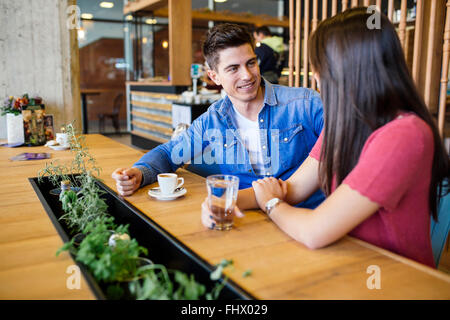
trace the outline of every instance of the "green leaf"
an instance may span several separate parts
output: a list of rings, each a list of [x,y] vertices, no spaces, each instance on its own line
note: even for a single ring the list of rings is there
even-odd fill
[[[223,268],[222,264],[221,266],[220,264],[210,275],[210,279],[214,281],[219,280],[222,274]]]
[[[252,270],[250,269],[249,269],[245,271],[244,272],[242,275],[244,278],[250,276],[252,274]]]

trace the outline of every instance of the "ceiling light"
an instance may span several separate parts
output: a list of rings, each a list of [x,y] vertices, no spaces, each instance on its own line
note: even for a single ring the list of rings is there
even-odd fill
[[[127,21],[129,21],[133,20],[133,16],[131,15],[127,15],[126,18]]]
[[[168,42],[169,41],[164,40],[162,43],[162,47],[165,49],[167,49],[169,45]]]
[[[81,16],[82,19],[93,19],[93,14],[89,13],[82,13]]]
[[[214,0],[215,2],[220,3],[226,2],[228,0]]]
[[[157,22],[157,20],[155,19],[146,19],[145,22],[147,24],[156,24]]]
[[[112,2],[108,2],[104,1],[100,3],[100,7],[105,8],[112,8],[114,7],[114,3]]]

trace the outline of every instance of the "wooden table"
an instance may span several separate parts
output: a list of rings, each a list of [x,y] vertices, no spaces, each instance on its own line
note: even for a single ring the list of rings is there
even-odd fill
[[[224,269],[230,278],[256,297],[262,299],[450,299],[450,276],[441,272],[352,238],[347,237],[326,248],[313,251],[296,242],[283,233],[261,211],[247,211],[245,218],[237,219],[233,230],[226,232],[210,230],[203,227],[200,221],[200,204],[206,196],[204,178],[180,169],[177,174],[185,178],[186,196],[171,202],[156,201],[146,194],[151,185],[144,187],[127,200],[213,265],[225,258],[234,260],[234,268]],[[42,147],[28,148],[0,148],[0,256],[0,299],[90,299],[94,297],[84,281],[79,291],[66,289],[66,268],[73,263],[67,253],[55,258],[55,253],[62,243],[27,179],[36,176],[44,161],[11,162],[6,159],[21,152],[51,152],[54,158],[65,160],[72,159],[69,151],[55,151]],[[115,188],[110,174],[115,168],[132,164],[143,154],[100,135],[87,135],[87,141],[91,152],[103,169],[101,177],[108,186]],[[381,273],[381,289],[368,289],[367,280],[372,274],[367,273],[368,266],[379,266]],[[252,269],[252,276],[242,277],[243,271]]]

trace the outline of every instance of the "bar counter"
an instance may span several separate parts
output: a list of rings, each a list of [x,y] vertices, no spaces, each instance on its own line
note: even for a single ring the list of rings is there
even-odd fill
[[[186,196],[172,201],[159,201],[147,196],[148,189],[156,185],[147,186],[125,199],[211,264],[219,263],[224,258],[233,260],[233,268],[225,268],[225,273],[238,285],[258,299],[450,299],[450,275],[446,274],[348,236],[325,248],[318,250],[310,250],[286,235],[259,210],[245,211],[245,218],[235,219],[235,227],[230,231],[217,231],[206,229],[200,222],[200,206],[206,196],[205,179],[180,168],[177,173],[185,179]],[[86,282],[82,280],[81,289],[68,289],[65,284],[70,274],[66,273],[67,268],[74,263],[67,252],[55,257],[56,250],[63,244],[28,180],[29,176],[34,178],[47,160],[19,161],[14,162],[8,159],[22,152],[50,152],[53,159],[59,159],[63,162],[72,160],[71,151],[54,151],[46,147],[0,148],[0,299],[95,299]],[[90,151],[102,169],[100,177],[106,185],[115,190],[115,185],[110,172],[119,167],[128,167],[142,156],[140,152],[100,135],[87,135],[86,140]],[[369,289],[372,266],[379,267],[381,279],[381,289]],[[251,276],[242,277],[246,270],[252,270]]]

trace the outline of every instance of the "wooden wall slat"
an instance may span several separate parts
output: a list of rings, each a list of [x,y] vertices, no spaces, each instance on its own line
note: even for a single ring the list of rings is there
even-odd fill
[[[169,136],[173,133],[173,130],[165,127],[159,126],[155,124],[153,124],[142,122],[138,120],[133,120],[132,123],[134,127],[150,130]]]
[[[438,126],[441,137],[444,138],[445,121],[447,94],[448,77],[448,73],[450,53],[450,0],[448,0],[446,4],[447,8],[444,37],[443,53],[442,66],[442,75],[441,82],[439,106],[438,117]]]
[[[437,10],[436,0],[431,1],[430,20],[428,35],[427,59],[426,61],[425,84],[424,97],[426,105],[431,109],[431,94],[432,70],[434,42],[432,39],[435,33],[435,29],[436,25],[433,22],[436,16]]]
[[[293,85],[293,79],[294,57],[294,0],[289,0],[289,22],[290,20],[289,29],[289,62],[288,60],[289,68],[289,74],[288,83],[291,88]]]
[[[313,32],[317,29],[318,21],[318,0],[313,0],[313,11],[312,28],[312,32]],[[315,90],[316,90],[316,81],[314,77],[312,77],[311,84],[311,88]]]
[[[332,12],[331,16],[333,16],[337,14],[337,10],[338,6],[337,3],[338,5],[338,0],[332,0]]]
[[[295,49],[295,86],[298,87],[300,86],[301,63],[301,1],[297,0],[296,7],[296,16]]]
[[[342,4],[341,9],[342,7],[342,12],[346,10],[348,7],[348,0],[342,0]]]
[[[389,0],[388,5],[388,17],[391,22],[393,22],[394,6],[394,0]]]
[[[309,62],[308,59],[308,45],[310,16],[309,12],[310,10],[310,1],[308,0],[304,0],[305,5],[304,12],[305,12],[304,17],[304,33],[303,64],[304,64],[303,69],[303,87],[308,87]]]
[[[322,20],[325,20],[327,18],[328,14],[328,0],[322,0]]]
[[[415,33],[414,36],[414,45],[413,60],[412,75],[414,80],[417,85],[418,83],[420,72],[420,65],[422,49],[423,29],[423,17],[424,11],[423,0],[417,0],[416,9]]]
[[[133,105],[145,108],[151,109],[155,109],[160,110],[167,111],[171,112],[172,108],[172,105],[170,104],[164,104],[153,102],[143,102],[145,101],[132,100],[131,103]]]
[[[131,114],[138,117],[144,118],[155,121],[160,122],[166,123],[167,124],[172,125],[172,117],[159,115],[146,113],[147,112],[131,111]]]
[[[404,50],[406,46],[406,33],[407,5],[407,0],[402,0],[401,3],[401,14],[399,26],[399,36],[402,47],[403,47]]]
[[[313,0],[313,10],[312,27],[312,31],[314,31],[317,27],[319,21],[318,16],[318,0]]]
[[[379,11],[381,11],[382,7],[382,1],[380,0],[376,0],[376,6],[377,6]]]

